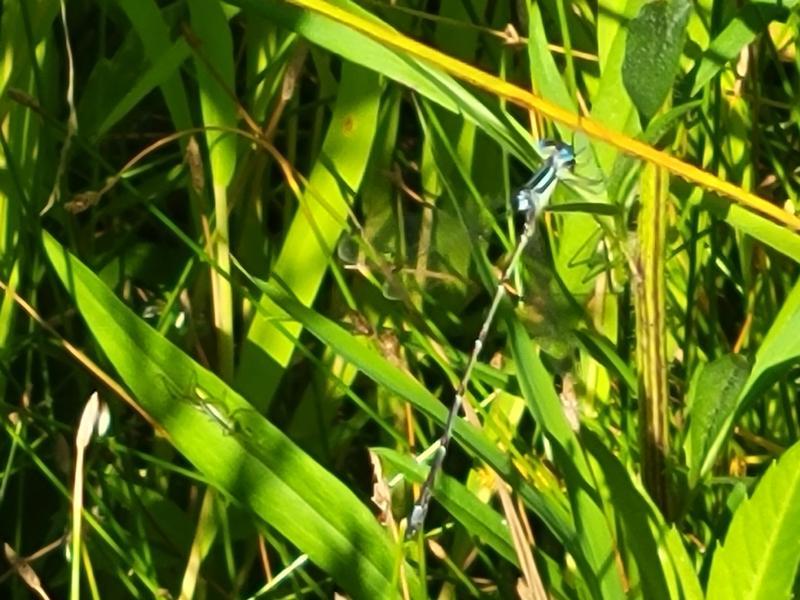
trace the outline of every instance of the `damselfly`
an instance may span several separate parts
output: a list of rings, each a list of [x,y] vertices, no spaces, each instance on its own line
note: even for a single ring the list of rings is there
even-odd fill
[[[527,183],[521,187],[514,196],[512,205],[514,209],[524,215],[524,226],[510,260],[499,280],[487,315],[474,342],[472,351],[454,397],[426,479],[408,519],[407,537],[412,537],[423,528],[433,493],[433,485],[441,469],[451,440],[455,419],[460,412],[473,370],[493,322],[495,315],[506,292],[506,288],[526,247],[534,235],[537,220],[542,211],[548,204],[559,181],[569,177],[575,165],[575,153],[571,145],[553,141],[542,141],[538,147],[545,161]]]

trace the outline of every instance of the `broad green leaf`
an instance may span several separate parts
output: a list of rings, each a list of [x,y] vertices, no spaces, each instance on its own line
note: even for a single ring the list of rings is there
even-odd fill
[[[731,417],[737,406],[738,398],[750,372],[750,367],[746,358],[740,355],[728,354],[700,367],[698,374],[693,378],[688,395],[688,403],[690,419],[687,443],[687,458],[690,486],[696,482],[711,446],[727,420]]]
[[[311,459],[276,427],[257,413],[248,402],[213,373],[205,369],[138,318],[91,271],[45,232],[42,240],[48,258],[105,355],[138,401],[137,407],[212,484],[246,506],[324,569],[352,596],[366,598],[394,596],[394,547],[371,513],[344,484]],[[405,569],[415,597],[420,591],[410,569]]]
[[[750,499],[743,502],[735,512],[723,544],[714,554],[707,589],[707,600],[735,598],[743,600],[770,600],[778,598],[791,598],[800,559],[800,443],[795,443],[764,474]]]
[[[638,109],[646,119],[651,118],[663,104],[671,90],[673,82],[678,71],[678,61],[681,55],[685,41],[686,26],[693,6],[689,0],[659,0],[643,5],[637,16],[628,24],[628,30],[625,57],[622,69],[624,83],[629,95]]]

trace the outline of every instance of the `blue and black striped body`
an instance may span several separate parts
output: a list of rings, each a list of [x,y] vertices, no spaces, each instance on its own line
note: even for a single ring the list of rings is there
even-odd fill
[[[540,141],[539,148],[545,158],[544,162],[527,183],[522,186],[516,193],[513,200],[515,210],[526,214],[526,220],[536,216],[547,206],[558,181],[567,173],[571,173],[575,165],[575,153],[571,145],[556,141]]]

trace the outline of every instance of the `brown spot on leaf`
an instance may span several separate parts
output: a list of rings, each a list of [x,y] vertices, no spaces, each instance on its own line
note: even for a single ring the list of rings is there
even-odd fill
[[[355,122],[352,116],[350,114],[344,118],[342,126],[343,134],[347,135],[351,134],[355,127]]]

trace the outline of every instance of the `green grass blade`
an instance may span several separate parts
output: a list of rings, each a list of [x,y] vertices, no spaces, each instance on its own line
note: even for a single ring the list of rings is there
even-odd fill
[[[508,529],[503,517],[481,501],[461,484],[443,473],[436,481],[436,497],[443,507],[459,521],[471,535],[476,537],[494,549],[510,563],[517,565],[518,561]],[[373,448],[374,452],[410,481],[421,484],[426,480],[427,467],[418,464],[412,459],[387,448]]]
[[[605,2],[608,6],[609,12],[607,16],[601,13],[599,26],[598,34],[603,36],[598,40],[601,44],[601,76],[591,109],[592,117],[613,129],[635,137],[641,133],[641,126],[632,101],[626,91],[623,83],[622,68],[626,48],[627,30],[620,24],[620,17],[624,19],[633,18],[636,9],[641,3],[637,0],[616,0],[612,2]],[[600,170],[607,175],[611,174],[615,160],[624,159],[617,149],[605,144],[595,144],[595,153]]]
[[[172,52],[173,43],[170,38],[169,28],[163,17],[161,12],[154,0],[119,0],[118,5],[123,10],[130,21],[133,29],[139,37],[151,64],[157,65],[163,62],[164,55]],[[168,79],[161,84],[161,90],[176,129],[181,130],[191,128],[192,122],[188,100],[178,69]],[[174,42],[176,46],[181,42]]]
[[[154,89],[159,86],[163,89],[173,79],[175,74],[190,55],[189,47],[184,39],[180,39],[168,46],[163,53],[156,58],[151,66],[143,71],[130,87],[120,90],[121,94],[118,98],[103,98],[104,105],[91,107],[91,113],[86,115],[90,119],[96,119],[102,115],[102,120],[96,127],[94,131],[88,127],[87,118],[80,119],[84,134],[102,136],[127,115],[134,107]],[[112,107],[108,104],[112,99],[116,100]],[[119,69],[119,61],[113,68]],[[98,89],[98,94],[102,95],[102,90]],[[132,68],[138,65],[131,65]]]
[[[232,381],[234,373],[234,311],[232,290],[229,281],[222,275],[230,273],[230,240],[228,187],[236,170],[237,158],[237,140],[232,134],[211,128],[205,135],[209,160],[209,171],[215,219],[212,242],[214,258],[221,272],[211,272],[214,326],[217,342],[217,365],[225,381]],[[235,89],[233,38],[221,3],[202,0],[188,0],[193,33],[200,41],[194,48],[197,79],[200,90],[200,103],[204,127],[234,129],[237,125],[237,110],[234,97]]]
[[[313,43],[350,61],[380,73],[410,88],[451,112],[458,113],[477,125],[507,150],[531,166],[535,165],[537,155],[527,135],[510,124],[506,118],[494,112],[480,101],[453,78],[426,65],[421,61],[403,55],[342,24],[322,16],[282,2],[264,2],[260,0],[232,0],[232,4],[251,10],[258,14],[298,33]],[[342,0],[337,0],[335,4],[363,17],[376,21],[377,19],[353,3]]]
[[[658,512],[634,485],[621,462],[607,449],[596,435],[590,432],[584,432],[582,439],[588,450],[597,461],[603,473],[603,478],[608,488],[609,498],[624,533],[624,545],[638,567],[639,583],[644,598],[666,600],[670,597],[664,572],[668,563],[662,564],[659,554],[660,548],[653,532],[666,528]]]
[[[701,206],[716,216],[723,219],[735,229],[750,236],[781,253],[800,263],[800,235],[788,228],[747,210],[740,206],[728,203],[718,197],[706,194],[703,198]],[[681,182],[679,185],[686,185]]]
[[[528,2],[529,22],[529,38],[527,47],[530,67],[530,76],[535,90],[545,98],[549,99],[557,105],[573,112],[577,111],[575,99],[571,97],[568,89],[561,76],[560,71],[554,60],[549,48],[544,24],[539,3]],[[564,139],[571,140],[572,132],[567,128],[559,124],[557,128],[560,134]]]
[[[755,363],[747,382],[745,396],[752,396],[759,393],[772,384],[782,375],[781,369],[789,366],[800,357],[800,298],[800,280],[794,286],[773,322],[757,353]]]
[[[735,410],[732,410],[709,447],[697,477],[702,477],[710,471],[736,419],[747,406],[754,401],[783,375],[788,367],[800,358],[800,338],[797,334],[800,329],[800,282],[797,282],[787,298],[769,330],[756,355],[756,359],[742,392],[737,397]]]
[[[378,76],[355,65],[345,63],[342,68],[342,75],[331,121],[318,159],[311,173],[306,191],[300,200],[301,208],[295,215],[273,270],[274,275],[287,283],[297,298],[307,305],[312,303],[327,272],[339,238],[346,227],[348,208],[361,185],[375,138],[382,86]],[[250,397],[259,398],[259,409],[267,407],[294,350],[295,340],[302,329],[298,323],[288,325],[286,330],[279,330],[271,320],[284,316],[283,310],[265,297],[249,328],[236,378],[237,387]]]
[[[251,405],[215,375],[200,366],[134,315],[88,268],[70,254],[46,231],[42,239],[48,258],[107,357],[136,398],[142,411],[167,435],[172,444],[216,486],[252,510],[332,576],[351,596],[365,598],[391,597],[394,593],[394,548],[370,512],[345,485],[311,459],[277,428],[257,413]],[[415,595],[420,591],[412,578],[410,582]]]
[[[511,344],[516,364],[525,366],[518,369],[517,377],[524,396],[537,423],[542,427],[553,444],[554,458],[564,476],[569,494],[576,526],[577,541],[586,562],[583,566],[582,575],[595,596],[605,598],[620,598],[624,597],[621,579],[615,567],[616,562],[613,536],[588,482],[592,480],[589,468],[583,456],[579,441],[571,429],[554,389],[551,377],[542,363],[521,323],[515,318],[507,319]]]
[[[294,319],[300,322],[312,334],[358,368],[375,382],[407,400],[416,408],[441,425],[446,421],[447,408],[416,380],[390,363],[373,349],[355,341],[352,335],[322,315],[306,307],[274,282],[263,282],[250,278],[254,283]],[[574,544],[575,534],[569,516],[561,505],[546,497],[532,486],[518,479],[516,472],[512,469],[509,457],[501,452],[472,426],[459,419],[455,422],[454,433],[460,444],[487,464],[506,481],[513,481],[519,493],[530,507],[540,516],[556,537],[581,559],[581,549]]]
[[[771,0],[764,2],[756,2],[745,4],[718,35],[714,38],[702,57],[691,93],[692,97],[696,94],[715,76],[719,73],[728,62],[738,57],[742,49],[753,41],[758,33],[764,30],[771,20],[785,17],[787,11],[797,4],[797,0],[788,0],[784,1]]]
[[[31,71],[39,68],[28,50],[35,48],[50,32],[59,10],[59,2],[55,0],[43,0],[22,6],[22,2],[4,3],[0,23],[0,114],[4,114],[8,108],[4,105],[9,101],[4,94],[10,86],[19,85],[19,78],[28,76]]]
[[[594,331],[587,329],[585,330],[576,330],[574,333],[581,344],[593,358],[611,372],[621,379],[632,395],[636,396],[638,392],[638,386],[635,372],[619,355],[609,339]]]

